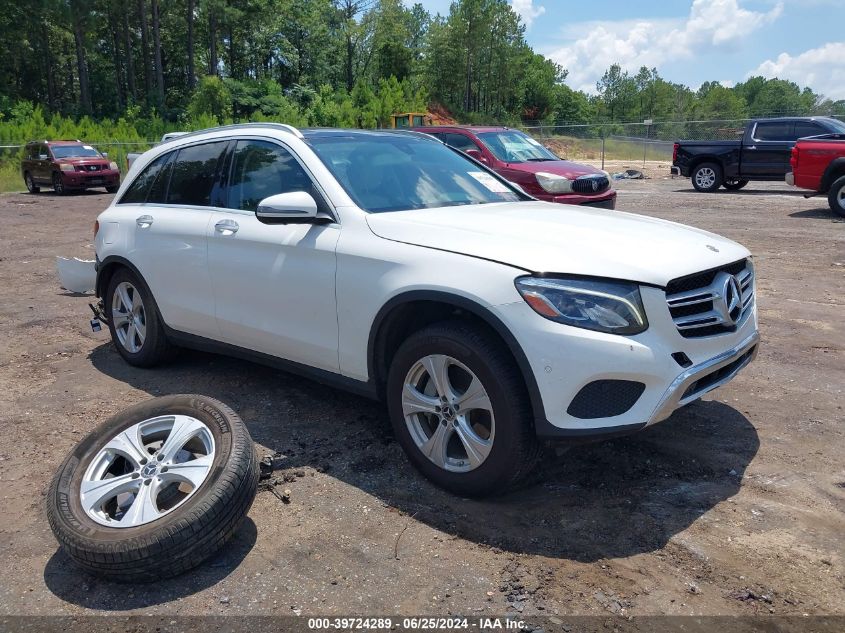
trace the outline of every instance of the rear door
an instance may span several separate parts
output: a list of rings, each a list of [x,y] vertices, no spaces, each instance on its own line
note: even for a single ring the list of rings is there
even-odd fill
[[[278,142],[264,139],[241,139],[236,142],[228,175],[226,210],[215,210],[208,226],[209,267],[214,291],[216,316],[222,340],[227,343],[321,369],[338,372],[338,332],[335,289],[336,247],[340,232],[339,224],[264,224],[256,218],[255,211],[260,201],[274,194],[305,190],[314,197],[321,211],[330,214],[328,204],[310,175],[290,149]]]
[[[793,122],[788,120],[782,121],[764,121],[754,124],[750,134],[751,138],[744,141],[741,160],[741,175],[748,177],[782,179],[789,169],[789,160],[792,148],[796,139]]]
[[[186,146],[158,158],[145,169],[123,196],[118,206],[125,204],[130,207],[129,217],[134,243],[130,249],[130,258],[140,271],[150,288],[166,324],[179,331],[217,339],[217,330],[207,254],[207,228],[215,205],[219,205],[221,193],[219,178],[225,152],[230,141],[213,141]]]

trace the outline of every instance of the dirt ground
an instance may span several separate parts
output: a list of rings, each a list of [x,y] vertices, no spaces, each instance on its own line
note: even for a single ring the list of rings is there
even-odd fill
[[[450,614],[845,614],[845,410],[845,223],[835,219],[822,198],[808,200],[781,184],[753,184],[740,193],[695,194],[688,181],[663,178],[619,182],[619,212],[637,212],[687,223],[723,234],[746,244],[756,254],[762,345],[758,360],[727,385],[661,423],[634,436],[549,453],[541,482],[507,497],[488,501],[464,501],[433,488],[411,468],[386,428],[378,405],[279,371],[219,356],[186,352],[165,369],[139,370],[122,363],[105,332],[91,333],[88,296],[73,295],[58,288],[53,256],[93,257],[91,227],[111,197],[94,193],[70,196],[11,194],[0,196],[0,496],[0,615],[136,613],[169,614]],[[275,453],[281,487],[292,491],[289,505],[262,491],[237,537],[216,558],[186,576],[149,585],[120,586],[79,573],[55,544],[42,505],[50,477],[70,447],[110,414],[151,396],[183,392],[205,392],[230,404],[246,421],[262,455]]]

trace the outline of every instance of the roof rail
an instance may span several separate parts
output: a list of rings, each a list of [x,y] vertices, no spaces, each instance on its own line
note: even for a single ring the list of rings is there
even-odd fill
[[[298,138],[305,138],[300,130],[293,126],[288,124],[269,122],[247,122],[245,123],[231,124],[189,132],[176,137],[181,140],[189,137],[214,131],[227,130],[233,130],[254,127],[272,128],[285,131],[292,134]]]

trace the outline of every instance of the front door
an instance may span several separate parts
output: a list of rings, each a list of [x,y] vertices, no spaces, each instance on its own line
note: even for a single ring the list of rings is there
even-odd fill
[[[264,224],[256,218],[255,211],[260,200],[275,194],[296,191],[306,191],[314,196],[320,208],[327,208],[312,179],[290,151],[278,143],[265,140],[238,140],[231,163],[226,206],[231,210],[214,212],[208,227],[209,268],[214,292],[217,321],[223,342],[325,370],[338,371],[338,332],[335,291],[336,249],[340,228],[339,224]]]
[[[794,128],[793,122],[787,121],[767,121],[757,123],[752,135],[753,138],[744,144],[742,149],[741,170],[743,176],[747,176],[763,178],[782,178],[788,170],[791,151],[795,143]]]

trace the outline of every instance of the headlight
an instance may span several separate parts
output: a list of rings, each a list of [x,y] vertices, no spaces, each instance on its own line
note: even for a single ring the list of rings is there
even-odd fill
[[[568,193],[572,191],[572,182],[567,178],[559,175],[543,172],[539,172],[535,174],[535,176],[538,183],[544,190],[550,193]]]
[[[74,171],[75,169],[74,165],[66,163],[61,163],[59,166],[61,171]]]
[[[623,335],[639,334],[649,328],[638,285],[630,282],[577,278],[551,278],[523,277],[516,280],[516,287],[526,302],[541,316],[560,323],[590,330]]]
[[[109,168],[111,170],[118,170],[118,166],[116,162],[112,161],[111,163],[110,161]]]

